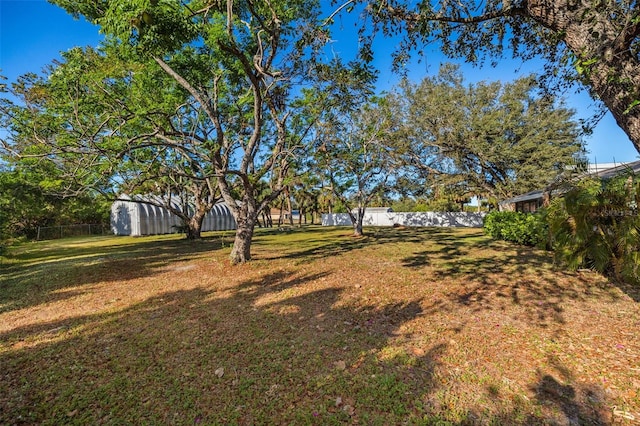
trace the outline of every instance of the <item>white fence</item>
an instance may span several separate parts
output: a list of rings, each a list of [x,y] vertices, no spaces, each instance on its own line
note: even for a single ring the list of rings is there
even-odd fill
[[[483,227],[483,219],[486,213],[468,212],[372,212],[370,213],[365,211],[363,222],[363,226],[391,226],[396,225],[422,227],[434,226],[447,227]],[[337,214],[322,214],[322,226],[352,226],[352,221],[347,213],[339,213]]]

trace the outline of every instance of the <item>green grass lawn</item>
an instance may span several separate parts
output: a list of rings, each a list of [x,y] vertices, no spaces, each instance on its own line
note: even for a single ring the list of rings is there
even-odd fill
[[[352,238],[347,228],[300,227],[287,231],[257,229],[253,248],[254,262],[232,267],[228,260],[233,233],[210,233],[200,242],[189,242],[176,235],[138,238],[100,237],[23,244],[10,248],[0,265],[0,424],[307,424],[314,425],[349,424],[377,425],[414,424],[634,424],[640,420],[640,309],[637,289],[619,286],[588,270],[569,274],[554,267],[550,253],[492,240],[477,229],[403,228],[368,229],[364,238]]]

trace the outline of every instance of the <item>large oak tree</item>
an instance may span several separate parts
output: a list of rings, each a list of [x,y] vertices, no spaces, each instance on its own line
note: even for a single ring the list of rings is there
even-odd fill
[[[103,32],[135,47],[141,56],[151,58],[189,94],[210,126],[211,166],[223,197],[235,217],[237,228],[231,259],[234,263],[245,262],[251,258],[250,248],[254,227],[262,210],[278,197],[285,187],[290,162],[301,147],[301,136],[291,126],[296,110],[292,102],[299,92],[298,88],[313,74],[313,68],[329,36],[326,26],[320,18],[321,2],[310,0],[270,1],[266,0],[220,1],[197,0],[181,2],[148,0],[116,1],[84,1],[53,0],[74,15],[83,15],[100,26]],[[190,78],[188,65],[180,67],[176,55],[188,48],[197,53],[192,61],[205,61],[208,65],[208,83]],[[269,181],[269,191],[258,196],[259,181]]]
[[[187,93],[153,61],[138,61],[118,46],[106,45],[99,50],[75,48],[63,53],[63,60],[50,65],[44,76],[25,75],[12,85],[11,92],[20,102],[15,104],[5,100],[1,113],[7,121],[8,138],[2,142],[9,161],[20,163],[36,160],[52,162],[61,183],[57,189],[61,196],[78,196],[82,193],[100,193],[113,200],[127,194],[150,204],[166,208],[181,219],[189,239],[199,239],[203,219],[219,198],[207,147],[208,129],[202,126],[202,118]],[[198,69],[193,64],[189,74],[198,75]]]
[[[397,120],[402,120],[403,124],[392,139],[396,153],[410,169],[426,179],[426,186],[445,189],[466,196],[477,195],[496,200],[510,197],[549,185],[566,167],[582,159],[583,148],[580,136],[581,126],[573,118],[574,111],[567,108],[555,97],[540,91],[533,76],[521,78],[510,83],[488,82],[466,85],[456,66],[444,64],[437,76],[428,78],[417,84],[405,81],[398,90],[390,94],[388,104]]]

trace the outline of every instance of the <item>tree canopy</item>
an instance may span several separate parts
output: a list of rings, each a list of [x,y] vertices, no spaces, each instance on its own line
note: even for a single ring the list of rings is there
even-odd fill
[[[250,260],[250,246],[254,227],[261,211],[280,195],[286,186],[290,163],[301,148],[305,130],[297,125],[296,115],[301,111],[295,100],[301,94],[300,87],[317,73],[316,65],[327,60],[322,49],[329,38],[328,27],[320,20],[321,3],[313,0],[213,2],[198,0],[178,3],[173,2],[138,0],[125,3],[114,1],[79,1],[55,0],[58,4],[74,15],[83,15],[100,26],[103,32],[120,41],[123,47],[131,46],[140,57],[152,59],[189,94],[208,128],[206,145],[210,151],[210,165],[222,196],[234,215],[237,225],[237,231],[231,258],[234,263]],[[258,191],[258,181],[269,181],[269,191]],[[194,76],[193,68],[203,73]],[[193,52],[183,61],[186,51]]]
[[[593,97],[600,100],[611,112],[617,123],[630,138],[636,149],[640,153],[640,4],[635,0],[493,0],[480,2],[476,0],[436,1],[371,0],[363,2],[366,6],[365,12],[386,34],[401,34],[406,37],[396,53],[397,62],[402,64],[413,47],[434,41],[441,43],[443,52],[451,57],[460,57],[470,62],[479,63],[488,58],[496,62],[508,51],[515,57],[527,59],[540,56],[546,60],[548,72],[546,77],[559,77],[561,82],[580,81],[587,87]]]
[[[319,122],[319,133],[315,167],[316,172],[324,178],[329,188],[346,208],[354,226],[354,235],[359,236],[363,235],[363,219],[365,211],[374,197],[384,194],[389,189],[387,184],[391,178],[393,171],[393,158],[389,152],[388,140],[391,132],[390,118],[386,109],[370,101],[356,110],[345,111],[337,118]]]
[[[398,156],[435,188],[445,188],[461,197],[477,195],[496,200],[507,198],[549,185],[567,165],[580,160],[583,150],[579,124],[573,119],[574,111],[564,107],[558,98],[540,91],[533,77],[524,77],[510,83],[488,82],[466,85],[457,67],[445,64],[436,77],[426,78],[418,85],[405,81],[399,90],[390,94],[389,106],[393,115],[402,120],[403,124],[393,142]]]
[[[100,50],[75,48],[62,54],[63,60],[50,66],[45,76],[22,79],[21,84],[13,85],[12,92],[21,102],[7,109],[10,116],[11,144],[8,148],[13,163],[28,158],[48,159],[54,163],[66,187],[59,188],[63,196],[73,195],[77,192],[99,192],[114,200],[123,195],[144,194],[146,202],[166,208],[182,219],[188,230],[188,238],[199,238],[203,217],[219,198],[205,143],[208,131],[187,93],[153,61],[140,61],[123,49],[106,44]],[[180,208],[171,200],[180,197]],[[197,74],[194,66],[190,73]]]
[[[402,159],[415,171],[396,180],[403,185],[418,174],[430,185],[462,201],[470,195],[506,197],[545,185],[562,166],[580,152],[579,130],[572,113],[552,94],[541,92],[531,76],[509,84],[481,83],[466,87],[457,70],[446,67],[439,76],[416,84],[408,83],[378,104],[370,103],[376,74],[371,65],[370,43],[377,28],[362,29],[358,59],[345,63],[327,50],[333,16],[350,11],[356,0],[335,5],[335,13],[316,0],[267,1],[245,0],[171,2],[162,0],[102,1],[52,0],[74,15],[82,15],[99,25],[108,38],[99,49],[73,49],[43,77],[25,75],[14,87],[26,105],[13,109],[14,147],[21,155],[45,157],[69,176],[69,188],[124,189],[141,193],[169,194],[189,192],[201,214],[220,195],[231,209],[238,225],[231,258],[234,263],[250,260],[251,239],[260,214],[282,195],[289,201],[301,181],[296,170],[311,156],[342,206],[357,206],[360,219],[369,201],[389,183],[392,160]],[[600,65],[592,56],[578,56],[560,36],[573,24],[552,31],[529,15],[540,12],[529,2],[486,2],[482,13],[473,2],[433,2],[368,1],[365,13],[387,33],[403,33],[404,43],[395,54],[398,62],[420,43],[440,39],[444,53],[477,62],[487,56],[494,59],[509,45],[518,56],[546,55],[551,64],[567,64],[575,76],[587,82]],[[637,113],[628,79],[622,74],[608,74],[609,84],[627,92],[625,118]],[[635,19],[624,2],[615,2],[617,13]],[[577,4],[596,19],[600,10]],[[549,11],[557,6],[542,3]],[[575,13],[566,6],[561,13]]]

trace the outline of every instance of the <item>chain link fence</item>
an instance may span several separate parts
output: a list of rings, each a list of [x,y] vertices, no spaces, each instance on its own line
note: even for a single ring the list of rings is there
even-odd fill
[[[66,225],[46,227],[38,227],[36,240],[45,240],[58,239],[81,236],[98,235],[104,235],[111,234],[110,224],[80,224],[78,225]]]

